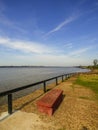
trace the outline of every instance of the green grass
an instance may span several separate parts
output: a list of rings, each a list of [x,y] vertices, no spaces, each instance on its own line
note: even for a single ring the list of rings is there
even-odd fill
[[[97,99],[98,99],[98,75],[97,74],[93,74],[89,75],[81,74],[83,75],[80,75],[77,79],[75,83],[81,85],[85,86],[86,87],[91,89],[96,95]]]

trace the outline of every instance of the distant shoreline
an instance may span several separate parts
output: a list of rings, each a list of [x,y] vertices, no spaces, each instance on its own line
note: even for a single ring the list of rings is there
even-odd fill
[[[0,68],[69,68],[73,67],[78,68],[83,68],[79,66],[0,66]]]

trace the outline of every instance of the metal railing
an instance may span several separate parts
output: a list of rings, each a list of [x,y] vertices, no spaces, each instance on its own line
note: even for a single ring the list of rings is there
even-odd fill
[[[39,84],[43,84],[43,88],[44,94],[47,90],[46,89],[46,82],[54,79],[56,80],[56,85],[58,85],[58,78],[62,77],[60,78],[62,78],[62,82],[66,79],[70,77],[70,76],[74,74],[72,73],[67,73],[69,74],[65,74],[54,77],[41,81],[31,84],[20,87],[6,91],[0,93],[0,97],[5,96],[9,96],[7,97],[8,101],[8,113],[11,114],[12,114],[12,94],[19,91],[32,87]]]

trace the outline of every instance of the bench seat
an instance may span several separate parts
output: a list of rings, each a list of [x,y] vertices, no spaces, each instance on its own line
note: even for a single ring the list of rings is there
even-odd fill
[[[47,114],[51,116],[57,108],[61,102],[62,100],[63,94],[62,96],[63,91],[59,89],[54,89],[52,90],[46,94],[40,99],[37,101],[37,106],[39,111]]]

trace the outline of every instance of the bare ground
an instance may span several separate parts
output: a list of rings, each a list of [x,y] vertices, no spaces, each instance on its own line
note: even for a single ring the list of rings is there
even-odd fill
[[[75,85],[74,82],[76,79],[76,77],[71,77],[71,78],[67,80],[67,81],[60,84],[56,87],[53,89],[58,88],[63,90],[63,97],[64,97],[62,102],[58,108],[53,115],[54,116],[49,117],[48,115],[38,112],[36,104],[36,100],[42,96],[43,96],[43,92],[42,90],[38,90],[35,92],[31,94],[19,99],[14,102],[14,108],[21,111],[16,112],[11,116],[5,119],[0,122],[0,130],[9,130],[7,129],[14,130],[98,130],[98,101],[96,101],[95,96],[95,95],[91,90],[84,87],[83,86]],[[6,107],[4,106],[2,106],[0,110],[2,111],[6,111]],[[51,87],[49,85],[49,89],[54,86],[53,84]]]

